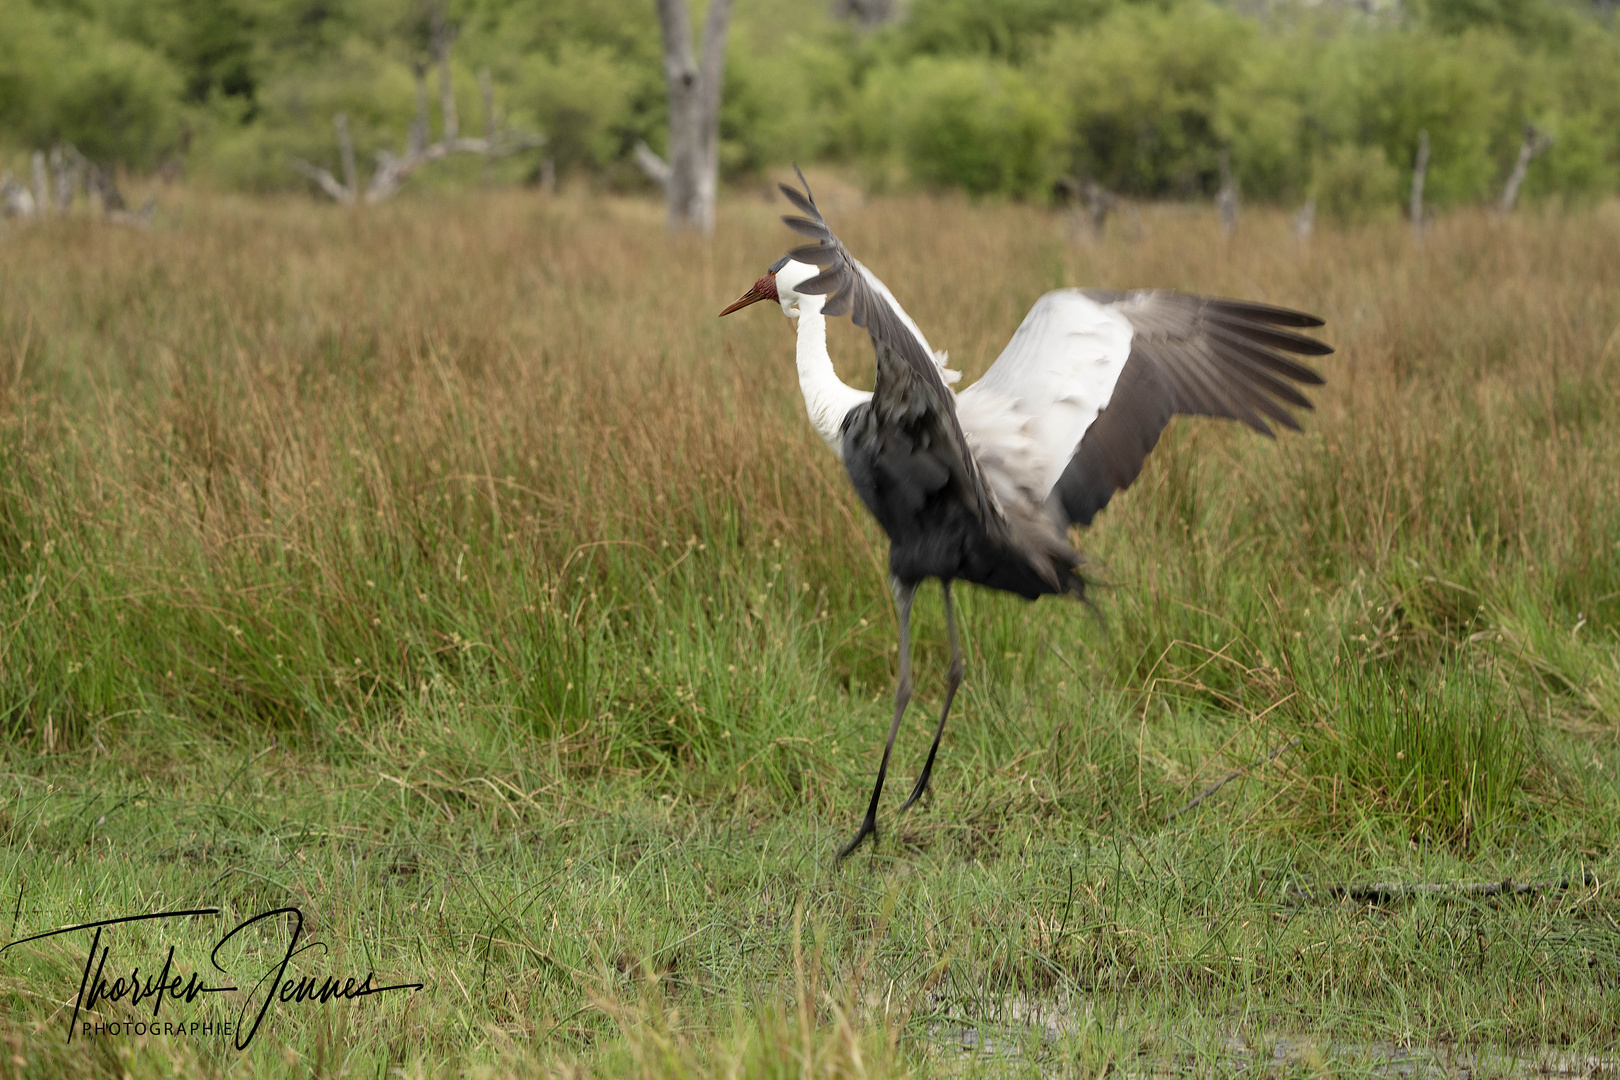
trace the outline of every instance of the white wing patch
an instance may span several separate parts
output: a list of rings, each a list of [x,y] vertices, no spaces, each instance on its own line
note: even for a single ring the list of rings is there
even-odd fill
[[[1086,431],[1108,403],[1130,353],[1133,327],[1121,312],[1092,301],[1075,289],[1048,292],[1037,301],[997,360],[980,380],[957,396],[957,415],[973,452],[996,494],[1004,500],[1031,500],[1042,505],[1062,475]]]

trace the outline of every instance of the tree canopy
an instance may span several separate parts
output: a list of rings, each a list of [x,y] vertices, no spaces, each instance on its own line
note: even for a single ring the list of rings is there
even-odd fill
[[[876,186],[914,185],[1041,199],[1066,175],[1139,197],[1185,197],[1213,192],[1224,148],[1246,198],[1285,201],[1316,194],[1331,213],[1393,212],[1421,129],[1432,139],[1429,199],[1441,205],[1489,198],[1512,166],[1526,123],[1553,137],[1524,186],[1527,197],[1592,198],[1615,190],[1620,174],[1620,33],[1613,11],[1565,0],[1419,0],[1397,7],[1272,3],[1259,12],[1209,0],[910,0],[876,28],[796,0],[738,0],[728,57],[722,125],[722,170],[734,179],[794,160],[848,162]],[[0,0],[0,154],[8,159],[64,139],[97,161],[143,171],[171,162],[204,182],[251,191],[304,185],[289,160],[336,161],[332,115],[345,113],[363,164],[379,149],[398,149],[417,110],[417,73],[426,69],[432,25],[454,29],[453,83],[464,130],[481,124],[480,69],[488,69],[503,123],[544,134],[556,173],[616,187],[644,183],[632,161],[639,139],[662,151],[666,116],[658,29],[652,0]],[[502,164],[513,181],[539,175],[541,153]]]

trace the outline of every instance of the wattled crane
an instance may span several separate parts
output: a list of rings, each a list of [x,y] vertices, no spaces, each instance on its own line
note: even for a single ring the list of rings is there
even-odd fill
[[[1066,540],[1070,525],[1088,525],[1116,492],[1130,486],[1173,414],[1234,418],[1270,437],[1268,420],[1298,430],[1286,406],[1313,407],[1293,384],[1321,384],[1320,375],[1283,354],[1326,355],[1332,348],[1287,328],[1321,327],[1321,319],[1285,308],[1163,291],[1056,290],[1039,298],[997,360],[978,381],[957,395],[947,385],[958,379],[882,282],[849,254],[827,225],[801,172],[802,193],[785,184],[780,189],[802,214],[782,220],[814,241],[785,255],[721,316],[762,300],[777,300],[788,317],[797,319],[797,367],[811,423],[846,468],[854,488],[891,540],[889,567],[899,622],[899,668],[893,717],[865,818],[841,859],[876,831],[876,813],[895,737],[911,695],[910,616],[916,588],[927,577],[941,581],[951,654],[944,702],[927,759],[902,812],[925,792],[963,666],[950,589],[955,580],[968,581],[1033,599],[1046,594],[1085,595],[1080,558]],[[857,390],[838,379],[826,345],[826,317],[847,314],[871,336],[877,361],[874,390]]]

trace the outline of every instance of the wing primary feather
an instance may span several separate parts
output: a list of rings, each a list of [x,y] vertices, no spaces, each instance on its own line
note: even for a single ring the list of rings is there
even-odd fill
[[[1314,409],[1312,402],[1291,385],[1254,362],[1235,348],[1223,355],[1224,362],[1263,392],[1281,400],[1292,406],[1307,409]]]
[[[821,222],[791,215],[785,215],[782,219],[791,229],[803,235],[825,242],[829,235],[825,225]]]
[[[1258,343],[1302,355],[1318,356],[1332,353],[1332,348],[1324,343],[1312,338],[1214,310],[1206,311],[1206,323],[1222,326]]]
[[[807,294],[823,294],[833,292],[844,284],[844,272],[835,265],[808,279],[795,286],[796,291]]]
[[[1324,326],[1323,320],[1313,315],[1295,310],[1246,301],[1217,299],[1210,301],[1211,310],[1227,312],[1256,321],[1277,325],[1310,328]]]
[[[1213,363],[1207,346],[1201,351],[1194,342],[1178,343],[1167,351],[1177,352],[1182,359],[1178,366],[1181,373],[1195,386],[1198,393],[1199,410],[1211,415],[1237,419],[1268,437],[1273,434],[1265,423],[1234,390],[1228,381],[1223,379]]]
[[[1229,354],[1241,356],[1252,364],[1266,369],[1297,382],[1313,385],[1321,385],[1324,380],[1319,373],[1252,340],[1232,332],[1217,324],[1211,324],[1206,331],[1219,348]]]
[[[801,262],[817,265],[822,265],[837,255],[838,249],[836,245],[828,240],[816,244],[806,245],[793,249],[789,253],[790,257]]]
[[[1252,378],[1252,374],[1234,364],[1227,367],[1226,376],[1241,388],[1243,400],[1254,409],[1291,430],[1299,430],[1300,426],[1292,414],[1280,405]],[[1302,407],[1312,408],[1307,400]]]
[[[838,317],[850,312],[851,302],[850,290],[845,289],[832,297],[823,307],[823,315],[830,317]]]
[[[819,217],[813,203],[799,192],[788,185],[784,183],[779,184],[779,188],[792,204],[804,214]]]

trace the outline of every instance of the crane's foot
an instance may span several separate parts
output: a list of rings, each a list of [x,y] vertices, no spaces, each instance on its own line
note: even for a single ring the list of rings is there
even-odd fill
[[[915,803],[929,790],[930,772],[925,769],[908,797],[902,805],[899,812],[903,813]]]
[[[936,735],[936,743],[931,749],[922,771],[912,791],[900,809],[902,813],[915,803],[929,790],[932,768],[934,763],[938,745]]]
[[[866,838],[878,834],[874,815],[869,812],[863,821],[861,826],[855,837],[842,849],[838,856],[839,862],[853,854]]]

